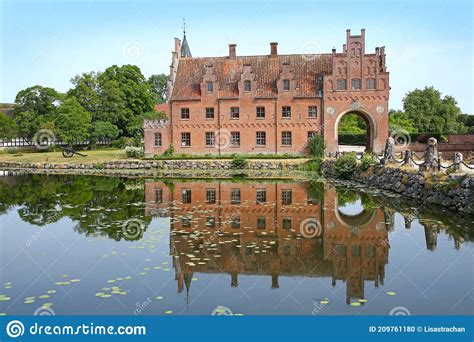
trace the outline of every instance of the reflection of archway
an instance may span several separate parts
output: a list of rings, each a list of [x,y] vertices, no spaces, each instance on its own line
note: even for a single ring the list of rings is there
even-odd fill
[[[359,109],[357,110],[352,110],[352,109],[342,113],[337,117],[334,128],[335,130],[334,135],[339,151],[339,126],[341,119],[345,116],[349,114],[354,114],[363,119],[365,123],[366,127],[366,138],[365,151],[374,151],[374,141],[377,136],[376,128],[376,124],[372,117],[366,112]]]
[[[362,228],[362,227],[371,225],[372,221],[376,214],[376,210],[372,209],[367,209],[363,207],[362,202],[360,198],[357,202],[360,202],[361,210],[357,210],[357,212],[353,213],[347,213],[342,210],[341,209],[338,203],[338,198],[336,195],[335,202],[335,215],[337,219],[342,226],[351,227],[349,228],[356,227]],[[354,203],[350,204],[354,205]]]

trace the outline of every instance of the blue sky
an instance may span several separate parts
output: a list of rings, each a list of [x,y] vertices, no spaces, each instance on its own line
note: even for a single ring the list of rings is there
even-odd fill
[[[1,20],[1,65],[0,102],[12,102],[19,90],[38,84],[51,87],[64,92],[71,87],[70,78],[83,72],[103,70],[110,65],[137,64],[146,76],[158,73],[168,73],[174,37],[182,37],[182,18],[186,18],[188,40],[193,56],[227,55],[229,43],[237,43],[237,55],[269,54],[269,41],[279,41],[279,53],[330,52],[334,46],[340,52],[345,41],[345,29],[350,28],[354,34],[360,33],[360,28],[366,28],[366,51],[373,51],[376,46],[386,45],[388,70],[391,74],[391,91],[390,108],[401,108],[403,95],[413,89],[431,85],[456,98],[463,112],[473,114],[473,1],[368,1],[248,1],[139,1],[44,1],[0,0]]]

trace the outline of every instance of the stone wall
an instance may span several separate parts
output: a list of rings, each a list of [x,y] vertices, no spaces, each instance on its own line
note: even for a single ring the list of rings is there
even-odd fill
[[[455,174],[447,175],[443,173],[424,173],[418,172],[412,169],[400,168],[393,166],[385,166],[378,165],[370,167],[367,171],[357,170],[351,180],[362,183],[368,186],[391,191],[420,201],[426,204],[432,204],[441,205],[450,209],[461,213],[474,214],[474,177],[467,175],[457,175]],[[333,169],[334,161],[330,160],[324,163],[325,173],[326,177],[334,177]]]
[[[259,178],[292,179],[305,178],[306,172],[297,172],[300,164],[304,163],[306,159],[297,159],[293,160],[250,160],[247,168],[243,170],[232,168],[231,160],[171,160],[149,161],[132,160],[114,161],[103,163],[81,163],[73,164],[35,163],[7,162],[0,162],[0,169],[7,170],[11,172],[21,172],[41,174],[64,174],[133,177],[154,178],[228,178],[238,177]]]
[[[146,170],[147,169],[170,170],[229,170],[233,169],[231,159],[222,159],[220,160],[130,160],[112,161],[104,163],[42,163],[20,162],[0,162],[0,169],[54,169],[65,170],[70,169],[74,170],[89,169],[121,170],[134,169]],[[299,166],[308,160],[302,158],[301,159],[283,160],[248,160],[248,167],[245,169],[254,170],[285,170],[287,171],[298,170]]]

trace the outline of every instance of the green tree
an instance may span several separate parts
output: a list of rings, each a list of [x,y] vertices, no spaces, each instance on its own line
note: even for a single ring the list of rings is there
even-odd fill
[[[107,122],[116,126],[121,134],[127,137],[132,137],[138,134],[142,134],[142,130],[137,130],[137,122],[143,122],[143,116],[154,112],[155,101],[152,88],[137,66],[129,65],[124,65],[120,67],[113,65],[102,72],[96,73],[92,72],[76,76],[70,80],[74,86],[68,93],[68,95],[75,97],[82,107],[92,114],[92,122]]]
[[[441,92],[431,87],[426,87],[422,90],[416,89],[408,93],[403,100],[404,110],[413,122],[415,127],[418,132],[435,133],[446,135],[450,133],[462,133],[466,131],[465,127],[460,120],[460,110],[455,99],[451,96],[447,95],[442,98]]]
[[[114,124],[122,131],[125,136],[133,136],[134,119],[144,114],[149,113],[154,111],[154,105],[153,94],[150,86],[146,81],[140,70],[137,66],[129,65],[125,65],[121,67],[115,65],[108,68],[97,77],[100,89],[101,101],[101,120],[110,122]]]
[[[30,138],[34,136],[35,133],[49,123],[53,122],[57,114],[57,106],[62,97],[57,91],[51,88],[50,88],[37,85],[20,91],[17,95],[15,101],[14,114],[14,118],[18,126],[20,135]]]
[[[401,129],[405,130],[409,133],[417,133],[417,128],[416,130],[414,120],[410,118],[408,114],[402,111],[400,111],[390,110],[389,115],[389,123],[390,131],[400,130]]]
[[[92,135],[91,133],[92,138],[96,140],[101,139],[116,139],[119,135],[119,131],[118,127],[114,125],[109,122],[99,121],[97,121],[93,123],[92,128]]]
[[[461,114],[460,116],[460,120],[464,125],[467,129],[468,132],[473,133],[474,133],[474,115],[470,114]]]
[[[148,79],[147,83],[148,82],[151,88],[154,98],[155,103],[157,103],[157,104],[166,102],[167,98],[168,84],[169,76],[168,76],[164,74],[158,74],[156,75],[151,75]]]
[[[98,74],[94,72],[90,72],[88,73],[84,73],[81,75],[77,75],[70,80],[74,87],[68,91],[67,95],[71,97],[75,97],[81,106],[92,115],[92,120],[97,120],[97,116],[100,111],[100,90],[98,84],[97,78]]]
[[[344,115],[341,119],[339,123],[338,130],[341,133],[362,134],[366,132],[366,124],[364,120],[358,115],[353,113],[349,113],[349,114]]]
[[[11,139],[16,137],[18,128],[16,122],[9,116],[4,113],[0,112],[0,139]]]
[[[63,101],[59,107],[58,111],[58,115],[55,121],[56,133],[60,140],[72,144],[76,141],[83,141],[89,139],[89,130],[91,126],[91,114],[84,109],[75,98],[71,97]]]

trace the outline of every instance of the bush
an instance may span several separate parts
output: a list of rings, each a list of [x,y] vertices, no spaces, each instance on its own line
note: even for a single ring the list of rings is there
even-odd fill
[[[237,169],[243,169],[247,168],[248,164],[248,161],[242,157],[238,156],[236,156],[232,159],[231,164],[232,168]]]
[[[321,169],[322,159],[312,159],[302,165],[301,169],[304,171],[306,171],[315,172],[319,174],[321,171]]]
[[[361,163],[361,169],[365,171],[366,170],[371,166],[377,164],[377,160],[375,158],[372,153],[365,153],[362,158]]]
[[[164,157],[169,157],[173,155],[174,153],[174,148],[173,144],[170,144],[168,148],[167,148],[163,154]]]
[[[357,165],[357,159],[356,154],[352,152],[353,153],[350,153],[344,154],[337,159],[334,165],[334,168],[335,174],[337,178],[346,179],[350,179],[354,172],[355,172]]]
[[[125,151],[127,158],[142,158],[144,155],[144,149],[141,147],[127,146],[126,148],[125,146]]]
[[[313,137],[309,139],[308,144],[308,149],[311,157],[316,158],[322,159],[324,157],[325,143],[324,138],[320,135],[314,135]]]

